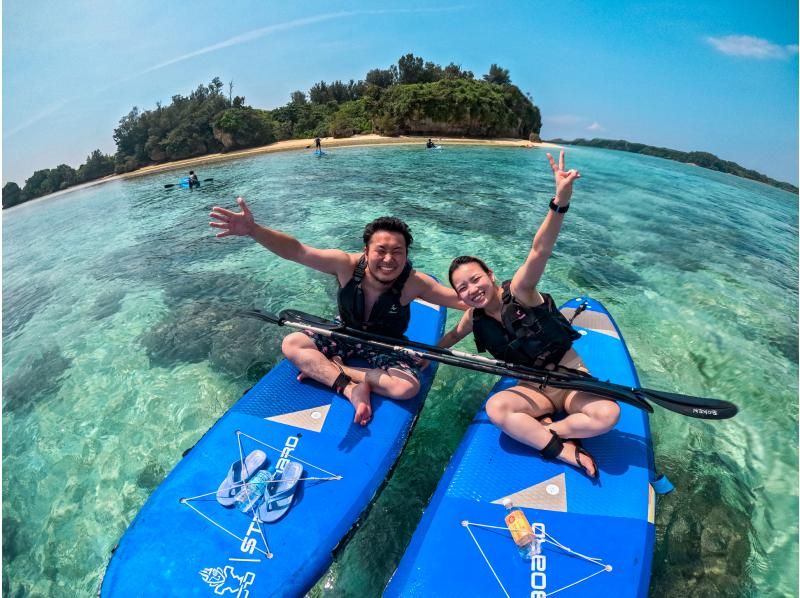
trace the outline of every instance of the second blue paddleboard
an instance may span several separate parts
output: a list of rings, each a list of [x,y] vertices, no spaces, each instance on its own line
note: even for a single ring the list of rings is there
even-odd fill
[[[653,459],[647,413],[620,402],[621,418],[613,430],[604,435],[582,441],[585,449],[596,458],[601,478],[596,484],[579,471],[559,461],[545,462],[533,449],[511,439],[491,423],[484,408],[477,414],[444,474],[400,564],[384,595],[389,597],[470,596],[521,596],[540,598],[557,593],[558,597],[642,597],[647,596],[655,536],[654,523]],[[574,347],[596,378],[630,386],[639,386],[635,368],[618,327],[603,305],[589,298],[576,298],[560,308],[568,319],[584,300],[589,306],[572,324],[582,335]],[[501,503],[507,497],[526,514],[542,544],[542,554],[527,562],[519,556],[504,521],[506,510]],[[490,395],[515,384],[514,380],[505,378],[499,381]]]

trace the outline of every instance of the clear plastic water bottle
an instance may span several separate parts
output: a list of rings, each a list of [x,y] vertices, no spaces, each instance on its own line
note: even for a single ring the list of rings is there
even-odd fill
[[[236,507],[241,511],[245,513],[251,513],[258,502],[265,494],[267,484],[272,478],[266,470],[261,469],[245,484],[242,487],[240,491],[235,498]]]
[[[526,516],[521,509],[514,509],[512,501],[506,498],[502,503],[507,511],[505,518],[505,522],[511,533],[521,558],[525,560],[530,560],[535,555],[540,554],[540,547],[538,541]]]

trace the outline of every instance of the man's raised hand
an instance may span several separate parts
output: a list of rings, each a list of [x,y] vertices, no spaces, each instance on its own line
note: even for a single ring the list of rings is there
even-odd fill
[[[223,230],[215,235],[219,238],[231,235],[240,236],[247,236],[251,235],[255,228],[255,221],[253,216],[242,197],[237,197],[237,203],[242,210],[241,212],[234,212],[217,206],[213,207],[209,216],[218,221],[209,221],[211,227],[222,229]]]

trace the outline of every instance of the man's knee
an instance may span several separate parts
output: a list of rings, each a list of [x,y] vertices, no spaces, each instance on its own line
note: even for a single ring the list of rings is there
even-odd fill
[[[281,348],[284,355],[291,360],[296,356],[298,351],[309,348],[314,348],[315,345],[313,341],[309,336],[302,332],[295,332],[290,334],[283,339]]]

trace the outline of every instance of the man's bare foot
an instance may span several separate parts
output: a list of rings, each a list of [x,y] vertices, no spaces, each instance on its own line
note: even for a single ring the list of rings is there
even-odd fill
[[[355,410],[355,414],[353,422],[362,426],[367,425],[371,419],[372,415],[370,394],[371,390],[370,386],[364,382],[354,386],[349,399]]]

